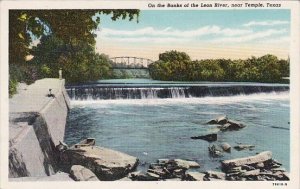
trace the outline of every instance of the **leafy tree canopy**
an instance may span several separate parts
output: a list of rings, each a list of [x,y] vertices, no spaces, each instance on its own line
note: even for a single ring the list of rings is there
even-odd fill
[[[189,61],[191,60],[189,56],[189,55],[184,52],[180,52],[175,50],[170,50],[172,51],[167,51],[163,53],[159,54],[159,60],[166,62],[181,61]]]
[[[101,79],[109,77],[111,74],[111,61],[107,55],[101,54],[96,53],[94,48],[90,45],[85,42],[80,41],[71,45],[66,43],[62,40],[56,37],[51,35],[52,36],[43,36],[40,43],[32,49],[32,53],[34,57],[28,64],[36,68],[37,70],[38,78],[53,77],[58,77],[58,73],[59,69],[63,69],[63,76],[68,83],[79,83],[87,81],[92,81]]]
[[[281,78],[289,76],[289,60],[279,60],[276,56],[268,54],[261,57],[253,57],[243,60],[217,59],[211,59],[191,61],[189,56],[185,52],[172,51],[168,51],[159,55],[159,60],[149,65],[149,71],[150,75],[153,79],[160,80],[201,81],[234,81],[241,82],[239,81],[256,82],[284,82]]]
[[[139,16],[139,10],[133,9],[120,9],[112,10],[106,9],[104,10],[10,10],[9,15],[9,63],[23,63],[26,55],[30,54],[30,45],[34,39],[36,39],[46,35],[53,34],[64,42],[71,44],[74,42],[82,41],[95,46],[95,31],[100,23],[100,14],[111,15],[111,20],[124,19],[129,18],[130,21]]]

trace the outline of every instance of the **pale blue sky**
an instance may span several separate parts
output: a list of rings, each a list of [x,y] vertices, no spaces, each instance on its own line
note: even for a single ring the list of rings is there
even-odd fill
[[[145,10],[141,10],[138,24],[135,20],[130,22],[126,20],[111,21],[108,16],[101,16],[101,23],[97,32],[97,51],[106,53],[111,56],[141,56],[146,58],[157,59],[159,53],[169,50],[179,50],[187,52],[193,59],[212,58],[239,58],[248,57],[252,55],[258,56],[269,53],[274,54],[282,58],[287,58],[289,51],[290,21],[290,11],[281,9],[279,10],[203,10],[199,11],[177,10],[157,10],[153,11]]]

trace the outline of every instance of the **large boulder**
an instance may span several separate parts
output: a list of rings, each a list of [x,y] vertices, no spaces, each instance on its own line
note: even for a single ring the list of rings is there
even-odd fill
[[[71,148],[64,151],[61,156],[62,156],[61,161],[64,166],[81,165],[91,170],[101,180],[115,180],[120,179],[126,176],[130,172],[134,170],[138,164],[138,160],[137,158],[118,151],[96,146],[85,146],[77,148]]]
[[[233,168],[234,167],[239,167],[244,165],[248,165],[255,164],[263,162],[270,160],[271,160],[272,156],[272,152],[270,151],[265,151],[256,155],[242,158],[238,158],[229,160],[225,160],[221,162],[222,164],[222,166],[225,171]]]
[[[76,181],[99,181],[99,180],[95,174],[90,170],[80,165],[73,165],[71,168],[70,173],[71,177]]]
[[[196,136],[190,138],[192,139],[200,139],[205,140],[209,142],[217,141],[217,134],[215,133],[211,134],[209,134],[200,136]]]

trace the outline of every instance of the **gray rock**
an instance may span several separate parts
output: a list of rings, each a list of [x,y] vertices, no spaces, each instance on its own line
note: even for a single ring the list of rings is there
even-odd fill
[[[170,175],[170,173],[167,169],[163,168],[157,168],[155,169],[148,169],[147,172],[153,173],[160,176],[160,178],[168,178]]]
[[[227,123],[228,119],[226,115],[222,115],[224,116],[220,116],[214,119],[209,121],[209,122],[206,123],[208,124],[221,124],[222,125]]]
[[[75,181],[99,181],[99,180],[95,174],[90,170],[80,165],[74,165],[71,167],[70,174]]]
[[[198,172],[194,172],[190,171],[188,172],[187,172],[185,176],[185,180],[194,181],[204,181],[205,174]]]
[[[231,151],[231,146],[227,143],[222,143],[221,146],[224,151],[229,152]]]
[[[248,171],[255,170],[256,168],[254,166],[246,165],[242,165],[241,168]]]
[[[233,175],[238,174],[239,174],[246,171],[247,170],[242,170],[242,167],[240,166],[238,167],[231,167],[231,168],[226,170],[226,173],[233,174]]]
[[[166,164],[170,162],[170,159],[158,159],[157,162],[159,164]]]
[[[95,146],[85,146],[87,147],[82,147],[74,149],[69,149],[63,152],[62,154],[64,161],[63,163],[69,165],[81,165],[91,170],[101,180],[116,180],[125,177],[127,174],[135,169],[138,163],[138,158],[128,155],[124,153],[109,149]]]
[[[59,141],[59,143],[56,147],[56,149],[60,152],[62,152],[68,149],[69,148],[68,145],[61,141]]]
[[[200,136],[196,136],[190,138],[192,139],[200,139],[205,140],[209,142],[217,141],[217,134],[216,133],[213,133],[211,134],[204,135]]]
[[[231,120],[228,120],[228,122],[222,126],[220,128],[221,131],[230,131],[237,130],[241,129],[245,127],[245,125],[239,122]]]
[[[264,162],[271,159],[272,157],[272,152],[270,151],[265,151],[253,156],[251,156],[242,158],[238,158],[230,160],[225,160],[221,162],[222,164],[223,169],[227,170],[231,168],[240,166],[244,165],[255,164],[259,163]]]
[[[258,175],[260,176],[266,180],[272,181],[277,180],[285,180],[285,181],[289,180],[289,174],[286,172],[269,173],[262,172]]]
[[[255,170],[248,171],[241,174],[243,176],[256,176],[260,174],[260,170],[259,169],[255,169]]]
[[[130,174],[130,178],[133,180],[144,181],[156,181],[160,179],[160,176],[153,173],[146,172],[136,171],[137,172],[133,172]]]
[[[214,157],[214,158],[223,156],[221,150],[222,149],[220,149],[215,145],[211,145],[213,146],[209,146],[208,148],[210,156]]]
[[[255,164],[255,167],[258,168],[264,168],[264,166],[265,166],[263,162]]]
[[[276,172],[280,171],[281,172],[286,172],[286,169],[284,168],[272,168],[271,170],[272,172]]]
[[[252,150],[254,150],[252,149],[256,147],[253,145],[248,145],[242,144],[240,145],[234,146],[234,150],[235,149],[239,151],[247,149]]]
[[[204,173],[207,175],[205,176],[212,178],[218,179],[225,180],[226,174],[221,172],[213,171],[208,171]]]
[[[180,159],[176,159],[174,160],[175,164],[179,167],[177,168],[187,168],[185,169],[194,168],[200,168],[200,166],[197,162],[193,161],[189,161]]]
[[[180,168],[182,169],[177,169],[173,170],[173,171],[172,174],[173,172],[172,176],[177,178],[181,178],[185,175],[186,169]]]

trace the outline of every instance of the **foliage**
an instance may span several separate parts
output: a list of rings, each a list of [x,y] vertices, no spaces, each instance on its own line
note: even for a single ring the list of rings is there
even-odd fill
[[[256,82],[282,82],[282,77],[286,77],[289,76],[289,60],[279,60],[275,55],[267,55],[260,57],[252,57],[245,60],[216,59],[197,60],[191,61],[188,55],[184,52],[172,51],[168,51],[159,55],[159,60],[150,65],[149,68],[150,75],[153,79],[162,80],[194,81],[233,81]]]
[[[61,40],[53,36],[46,36],[41,39],[41,43],[36,46],[32,48],[32,55],[35,57],[28,64],[34,65],[38,68],[39,78],[52,77],[57,78],[59,70],[62,69],[63,71],[63,76],[68,83],[78,83],[86,81],[96,80],[110,76],[111,66],[111,62],[108,56],[101,54],[96,53],[94,47],[84,42],[78,41],[72,43],[72,45],[66,44]]]
[[[9,82],[9,95],[10,97],[17,92],[17,89],[18,81],[13,79],[10,79]]]
[[[26,56],[31,54],[31,46],[34,41],[50,35],[56,36],[57,40],[61,43],[71,48],[79,45],[77,44],[86,44],[94,48],[95,44],[96,31],[100,22],[100,14],[110,15],[112,20],[125,19],[133,20],[135,18],[137,19],[139,14],[139,10],[133,9],[127,9],[83,10],[65,10],[61,9],[53,10],[9,10],[9,54],[10,76],[9,82],[10,84],[10,96],[15,92],[13,84],[18,81],[23,81],[27,83],[30,83],[39,78],[53,75],[61,65],[56,65],[55,60],[59,60],[65,66],[74,62],[75,62],[75,65],[70,65],[74,70],[77,66],[81,70],[85,70],[84,77],[92,79],[97,74],[93,73],[99,71],[101,77],[105,77],[108,73],[107,62],[107,57],[100,55],[93,56],[93,61],[91,61],[91,65],[87,66],[87,62],[81,63],[87,60],[83,60],[85,56],[83,51],[80,58],[71,57],[75,54],[70,51],[63,56],[57,55],[59,53],[53,54],[60,57],[55,57],[51,60],[51,55],[47,56],[49,59],[45,62],[41,62],[38,64],[31,64],[26,61]],[[82,73],[75,70],[69,71],[71,70],[65,70],[71,77],[70,81],[78,81]],[[100,69],[87,69],[87,67],[92,68],[93,66]],[[63,45],[59,46],[63,49]],[[98,67],[99,64],[103,66]]]
[[[128,18],[132,20],[139,15],[139,10],[133,9],[116,9],[112,10],[108,9],[102,10],[66,10],[60,9],[58,10],[10,10],[9,15],[9,62],[16,64],[24,63],[24,59],[30,52],[30,45],[34,39],[37,39],[43,36],[53,34],[64,42],[68,44],[74,41],[79,41],[87,43],[91,45],[95,45],[95,38],[96,36],[95,31],[100,23],[100,15],[102,14],[111,15],[111,20],[124,19]]]
[[[159,60],[166,62],[172,62],[176,60],[177,61],[181,61],[179,62],[186,61],[190,61],[190,59],[189,54],[188,56],[185,52],[181,52],[174,50],[170,50],[172,51],[167,51],[163,53],[159,54]]]

